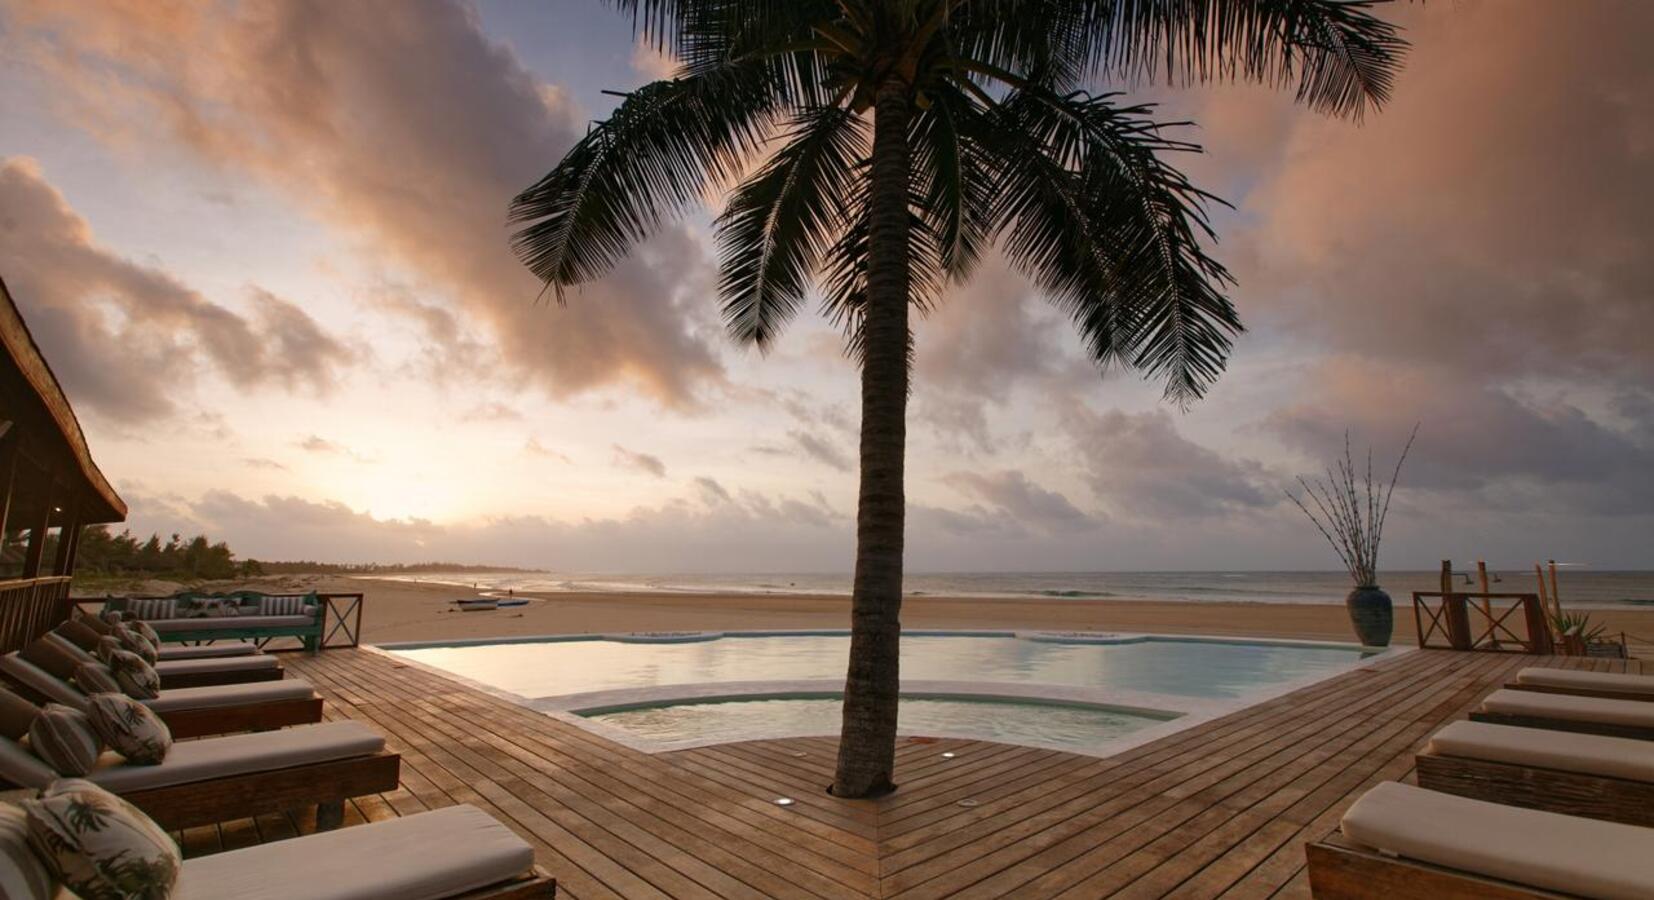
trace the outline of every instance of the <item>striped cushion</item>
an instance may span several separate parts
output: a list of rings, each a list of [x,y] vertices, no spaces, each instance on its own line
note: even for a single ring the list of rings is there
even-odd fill
[[[286,616],[303,614],[305,605],[310,598],[306,595],[285,595],[281,596],[265,596],[260,598],[259,615],[264,616]]]
[[[134,699],[141,700],[151,700],[159,697],[160,687],[160,677],[154,668],[146,661],[136,654],[121,649],[111,652],[108,662],[117,683],[123,692]]]
[[[29,730],[30,747],[36,756],[61,775],[80,776],[89,773],[95,765],[100,749],[100,741],[87,716],[81,712],[59,704],[48,703],[34,721]]]
[[[170,731],[164,722],[146,706],[119,693],[98,693],[89,697],[88,717],[97,734],[130,763],[141,765],[156,765],[163,761],[172,743]]]
[[[178,601],[174,598],[135,598],[129,601],[126,611],[131,619],[148,620],[177,618],[178,612]]]
[[[281,596],[264,596],[259,599],[259,615],[269,616],[296,615],[302,612],[304,600],[303,596],[287,595]]]
[[[76,668],[73,678],[74,683],[83,693],[90,694],[105,692],[121,692],[121,688],[110,669],[102,662],[85,662]]]
[[[18,900],[51,900],[57,893],[56,879],[46,865],[31,849],[28,843],[28,827],[26,814],[20,807],[0,802],[0,897]]]

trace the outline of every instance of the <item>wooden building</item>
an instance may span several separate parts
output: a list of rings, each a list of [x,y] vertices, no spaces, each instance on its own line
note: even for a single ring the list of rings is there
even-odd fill
[[[128,508],[95,464],[72,408],[24,322],[4,282],[0,280],[0,532],[5,538],[0,559],[0,651],[17,650],[66,616],[70,581],[80,534],[84,526],[124,521]]]

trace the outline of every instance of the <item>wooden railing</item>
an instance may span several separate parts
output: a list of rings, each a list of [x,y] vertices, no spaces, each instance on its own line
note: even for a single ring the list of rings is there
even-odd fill
[[[46,577],[41,578],[0,581],[0,652],[11,652],[21,649],[64,621],[69,612],[70,577]]]
[[[1549,626],[1538,595],[1533,593],[1489,593],[1413,592],[1413,603],[1418,645],[1422,648],[1551,654],[1555,652]]]
[[[315,593],[321,605],[321,621],[316,642],[317,648],[342,648],[359,646],[365,594],[358,592],[334,592],[320,591]],[[274,651],[302,649],[303,645],[299,639],[285,636],[274,636],[258,640],[259,647]],[[96,615],[108,601],[108,597],[83,597],[74,598],[67,602],[79,605],[85,613]],[[236,619],[224,619],[226,627],[233,627]]]

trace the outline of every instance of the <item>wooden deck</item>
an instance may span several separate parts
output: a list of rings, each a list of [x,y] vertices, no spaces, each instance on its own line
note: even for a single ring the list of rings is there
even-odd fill
[[[1525,665],[1548,664],[1639,671],[1642,663],[1421,651],[1327,681],[1106,759],[985,742],[904,739],[899,750],[899,793],[879,801],[846,802],[826,796],[836,744],[831,738],[761,741],[651,755],[621,747],[574,727],[371,651],[331,650],[314,657],[287,655],[283,661],[327,696],[330,717],[361,719],[381,731],[403,756],[402,785],[395,793],[358,799],[347,812],[347,825],[463,802],[481,806],[536,845],[541,865],[558,877],[561,897],[722,897],[1307,897],[1302,843],[1330,834],[1346,806],[1373,782],[1410,776],[1412,755],[1425,739]],[[182,835],[187,854],[201,854],[310,831],[314,820],[276,816],[193,830]],[[797,799],[791,808],[773,805],[779,795]]]

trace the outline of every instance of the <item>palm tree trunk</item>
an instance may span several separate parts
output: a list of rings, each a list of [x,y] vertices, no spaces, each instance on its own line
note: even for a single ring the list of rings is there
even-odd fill
[[[862,399],[856,565],[853,588],[851,649],[845,689],[840,747],[832,794],[844,797],[867,797],[892,792],[899,686],[899,650],[905,508],[904,469],[909,340],[908,185],[910,174],[907,134],[910,112],[909,87],[894,79],[881,86],[875,99],[873,148],[870,177],[870,224],[866,306],[863,322]]]

